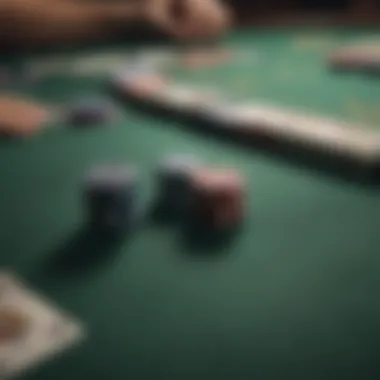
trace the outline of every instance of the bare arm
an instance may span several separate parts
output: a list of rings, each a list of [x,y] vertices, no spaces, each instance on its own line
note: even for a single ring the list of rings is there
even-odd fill
[[[0,43],[16,46],[32,46],[70,43],[72,42],[94,40],[119,34],[122,29],[137,22],[141,13],[137,2],[111,3],[107,1],[103,3],[97,3],[80,1],[44,0],[0,0]]]
[[[119,1],[103,0],[102,2],[73,0],[0,0],[0,47],[5,44],[12,47],[32,48],[37,46],[60,45],[102,39],[119,35],[131,26],[137,24],[144,24],[177,39],[188,39],[213,37],[228,29],[230,22],[230,13],[220,0],[129,0]]]

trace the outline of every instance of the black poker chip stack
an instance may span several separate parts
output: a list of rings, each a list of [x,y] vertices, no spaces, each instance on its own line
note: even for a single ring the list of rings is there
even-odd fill
[[[89,172],[85,180],[85,192],[86,214],[88,225],[94,230],[105,232],[120,233],[128,231],[135,225],[139,208],[138,189],[138,181],[136,172],[133,167],[120,165],[105,165],[92,168]]]

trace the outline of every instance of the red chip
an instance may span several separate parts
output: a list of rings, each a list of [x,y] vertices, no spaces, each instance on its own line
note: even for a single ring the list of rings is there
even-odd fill
[[[228,228],[234,226],[242,219],[244,211],[244,184],[240,175],[234,171],[227,169],[202,169],[193,174],[192,185],[194,193],[194,208],[198,217],[203,219],[217,228]]]

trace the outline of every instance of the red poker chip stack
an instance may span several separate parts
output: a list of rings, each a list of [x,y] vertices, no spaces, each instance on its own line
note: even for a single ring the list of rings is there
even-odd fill
[[[242,177],[236,172],[230,169],[206,169],[197,170],[193,175],[191,180],[192,188],[193,211],[197,221],[208,227],[219,229],[228,229],[237,226],[241,221],[244,215],[245,188]]]

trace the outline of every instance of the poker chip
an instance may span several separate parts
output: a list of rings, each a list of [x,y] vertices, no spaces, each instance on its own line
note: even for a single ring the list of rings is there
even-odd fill
[[[187,174],[187,173],[200,165],[199,160],[195,156],[183,154],[171,154],[173,155],[166,156],[159,166],[158,171],[161,176],[167,177],[171,177],[174,175],[183,174]]]
[[[106,124],[116,116],[116,109],[113,104],[106,100],[102,99],[92,99],[90,98],[77,101],[67,107],[66,112],[66,121],[71,124],[75,126],[91,126],[103,124]]]
[[[237,190],[240,194],[243,190],[243,181],[241,176],[235,171],[231,169],[217,168],[201,168],[193,173],[192,178],[192,185],[196,192],[199,190],[205,193],[212,193],[216,192],[221,193],[229,193],[233,190]]]
[[[192,207],[194,219],[200,224],[215,229],[228,229],[236,227],[241,221],[244,215],[245,187],[242,177],[233,170],[227,169],[202,168],[193,173],[191,180],[192,190]]]
[[[0,306],[0,344],[8,343],[22,338],[26,333],[28,329],[30,322],[30,317],[26,313],[19,309],[14,307],[8,306]]]
[[[194,171],[201,166],[201,162],[196,157],[189,155],[172,155],[166,157],[160,164],[157,170],[159,199],[161,203],[170,208],[174,208],[180,212],[185,210],[189,202],[189,196],[191,185],[191,176]]]
[[[85,181],[85,194],[87,218],[89,225],[98,230],[118,232],[130,229],[136,222],[141,210],[141,206],[139,196],[139,182],[135,168],[131,166],[119,165],[102,165],[93,167],[86,176]]]

